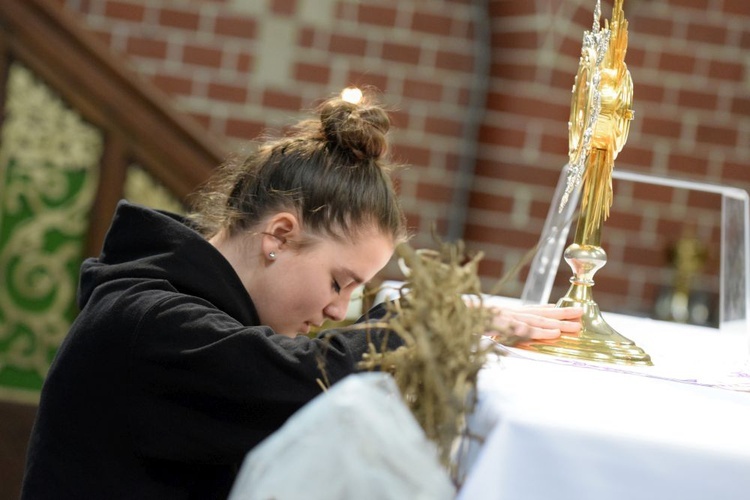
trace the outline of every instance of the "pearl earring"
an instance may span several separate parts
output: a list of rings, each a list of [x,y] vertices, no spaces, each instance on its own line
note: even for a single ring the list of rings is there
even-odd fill
[[[272,260],[274,260],[276,257],[276,253],[273,251],[272,250],[269,254],[269,258]]]

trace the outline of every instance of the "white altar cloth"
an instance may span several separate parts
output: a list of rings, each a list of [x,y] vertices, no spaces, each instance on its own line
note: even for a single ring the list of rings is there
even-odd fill
[[[748,349],[746,332],[720,333],[715,330],[605,313],[605,320],[651,355],[655,367],[633,367],[568,361],[524,350],[510,349],[508,355],[491,361],[480,373],[478,406],[470,419],[471,431],[486,438],[482,445],[472,445],[462,465],[469,471],[457,498],[461,500],[664,499],[699,500],[730,500],[750,498],[750,391],[750,376],[746,374]]]

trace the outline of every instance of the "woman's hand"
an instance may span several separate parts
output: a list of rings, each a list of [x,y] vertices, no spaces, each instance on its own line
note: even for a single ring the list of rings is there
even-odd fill
[[[583,313],[583,309],[578,307],[565,307],[559,308],[551,305],[525,306],[514,308],[494,309],[496,313],[493,323],[496,328],[497,337],[519,337],[521,341],[528,339],[554,339],[565,333],[577,333],[581,327],[580,319]],[[488,335],[494,337],[493,332],[489,332]]]

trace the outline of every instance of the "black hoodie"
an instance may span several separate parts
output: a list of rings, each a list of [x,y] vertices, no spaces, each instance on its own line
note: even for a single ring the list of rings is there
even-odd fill
[[[338,332],[323,339],[291,338],[275,334],[269,327],[260,325],[253,303],[229,262],[211,245],[178,216],[120,202],[99,258],[83,262],[78,296],[81,312],[60,348],[47,376],[29,445],[22,497],[29,500],[56,499],[131,499],[226,498],[239,465],[247,452],[279,427],[297,410],[321,392],[319,361],[324,355],[326,374],[332,383],[355,371],[367,344],[364,332]],[[384,332],[375,331],[375,342]],[[382,315],[382,308],[369,316]],[[391,348],[399,341],[392,336]]]

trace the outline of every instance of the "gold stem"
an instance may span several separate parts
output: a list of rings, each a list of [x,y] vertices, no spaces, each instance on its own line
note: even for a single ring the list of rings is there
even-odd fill
[[[601,246],[601,228],[603,221],[607,219],[613,198],[611,176],[613,163],[609,149],[594,149],[590,152],[583,180],[584,185],[580,216],[577,226],[574,242],[581,246]]]

